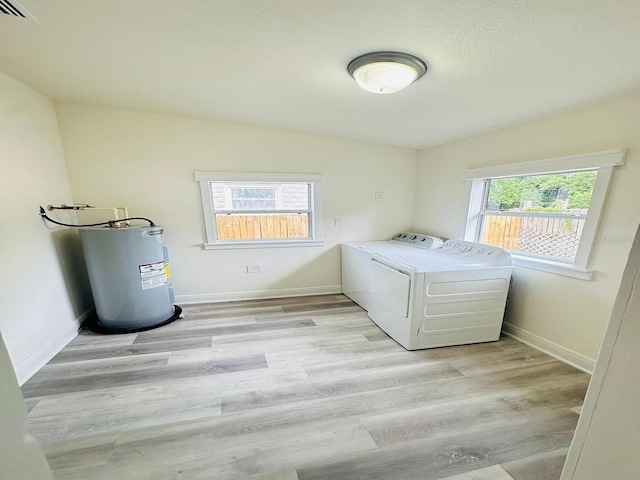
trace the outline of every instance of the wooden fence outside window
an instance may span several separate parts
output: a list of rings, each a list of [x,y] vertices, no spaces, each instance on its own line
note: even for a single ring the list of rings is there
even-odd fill
[[[565,260],[575,258],[580,238],[585,222],[585,218],[555,218],[533,217],[504,216],[486,215],[484,219],[480,242],[508,249],[513,251],[533,254]]]
[[[309,215],[306,213],[294,214],[265,214],[245,215],[223,214],[216,215],[216,220],[218,236],[219,240],[271,239],[294,238],[309,238]]]

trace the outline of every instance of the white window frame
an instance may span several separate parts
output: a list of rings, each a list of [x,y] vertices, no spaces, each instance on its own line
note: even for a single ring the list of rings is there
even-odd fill
[[[322,234],[321,198],[322,175],[316,174],[291,174],[239,173],[201,172],[195,172],[195,181],[199,182],[207,240],[203,245],[204,249],[227,249],[250,248],[286,247],[297,246],[323,246]],[[226,182],[245,182],[249,184],[272,183],[306,183],[310,184],[309,227],[310,238],[262,239],[230,240],[219,240],[217,232],[213,202],[211,183],[223,183]]]
[[[541,160],[478,168],[467,170],[465,177],[468,181],[468,210],[465,214],[461,235],[465,240],[476,241],[479,226],[486,179],[566,172],[597,168],[598,173],[594,187],[583,231],[580,239],[576,256],[572,264],[540,258],[519,253],[513,253],[514,265],[591,281],[594,271],[588,268],[599,224],[605,204],[608,189],[612,178],[613,168],[624,164],[625,150],[617,149]]]

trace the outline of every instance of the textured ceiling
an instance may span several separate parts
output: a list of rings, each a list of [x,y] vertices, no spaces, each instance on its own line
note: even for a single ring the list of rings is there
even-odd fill
[[[636,0],[150,0],[20,0],[40,23],[0,15],[0,69],[55,99],[107,105],[210,118],[415,148],[433,145],[638,90],[640,86],[640,2]],[[423,79],[398,94],[377,95],[360,90],[345,69],[352,58],[375,50],[397,50],[419,55],[430,67]]]

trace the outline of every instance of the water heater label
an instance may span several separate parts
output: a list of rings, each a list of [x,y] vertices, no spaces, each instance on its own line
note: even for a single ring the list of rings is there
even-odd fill
[[[168,280],[167,270],[165,262],[158,262],[156,263],[139,265],[140,276],[142,288],[144,290],[159,287],[166,284]]]

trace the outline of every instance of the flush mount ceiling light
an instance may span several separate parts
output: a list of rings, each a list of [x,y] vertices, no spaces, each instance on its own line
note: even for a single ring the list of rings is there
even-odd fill
[[[351,61],[347,68],[349,74],[353,77],[360,87],[369,92],[380,94],[387,94],[399,91],[407,87],[426,73],[428,66],[419,58],[409,54],[397,52],[373,52],[358,57]]]

